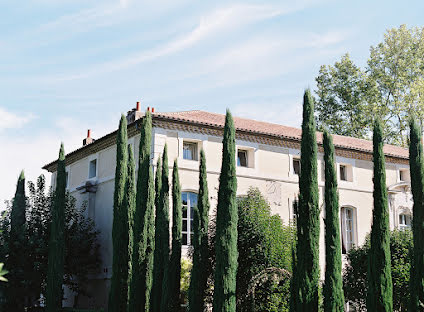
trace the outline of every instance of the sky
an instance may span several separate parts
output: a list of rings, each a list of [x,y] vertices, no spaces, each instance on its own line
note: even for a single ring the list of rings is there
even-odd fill
[[[49,174],[40,167],[57,158],[60,142],[64,142],[67,153],[80,147],[88,129],[92,129],[92,136],[98,138],[117,128],[120,115],[135,107],[136,101],[141,101],[142,108],[153,107],[158,112],[201,109],[222,114],[228,107],[234,115],[299,127],[301,122],[301,102],[305,88],[315,89],[315,79],[321,65],[331,65],[347,52],[359,66],[365,66],[370,47],[382,41],[385,30],[402,25],[423,27],[424,1],[349,1],[323,0],[201,1],[179,0],[32,0],[20,1],[0,0],[0,143],[2,147],[0,166],[0,210],[4,207],[3,201],[13,197],[19,172],[24,168],[27,179],[34,181],[42,172],[49,180]]]

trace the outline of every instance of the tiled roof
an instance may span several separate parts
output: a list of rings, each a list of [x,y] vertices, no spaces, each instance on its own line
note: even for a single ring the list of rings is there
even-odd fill
[[[297,140],[301,140],[301,129],[287,126],[244,118],[234,117],[235,126],[237,130],[291,139]],[[155,113],[154,115],[159,117],[192,123],[195,123],[218,127],[223,127],[225,122],[225,115],[196,110],[191,111],[187,111],[167,113]],[[372,141],[350,137],[337,135],[333,135],[333,141],[334,145],[341,148],[350,149],[372,153],[373,149]],[[409,155],[408,149],[392,145],[384,145],[384,151],[386,155],[401,158],[408,159]],[[317,139],[318,143],[322,143],[322,133],[318,132],[317,135]]]
[[[301,129],[287,126],[244,118],[234,117],[235,127],[239,131],[261,136],[270,136],[279,139],[287,139],[297,141],[301,141]],[[165,113],[157,112],[152,114],[154,120],[165,120],[171,122],[179,122],[201,126],[223,129],[225,121],[225,115],[196,110],[192,111],[186,111]],[[71,163],[88,155],[113,145],[115,142],[116,131],[114,131],[96,140],[95,142],[82,147],[66,155],[66,159]],[[371,141],[344,136],[334,135],[333,140],[335,146],[342,149],[358,151],[359,152],[372,153],[373,146]],[[384,149],[385,155],[400,159],[409,159],[409,151],[401,147],[390,145],[385,145]],[[134,135],[137,131],[137,121],[129,125],[128,135]],[[56,160],[42,167],[51,172],[55,170]],[[322,133],[317,132],[317,139],[318,143],[322,143]]]

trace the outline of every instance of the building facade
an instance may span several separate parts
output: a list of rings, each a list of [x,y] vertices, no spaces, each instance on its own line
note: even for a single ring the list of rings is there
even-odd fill
[[[279,215],[286,224],[294,219],[293,205],[298,195],[298,186],[300,167],[300,147],[301,129],[235,117],[237,153],[238,196],[246,195],[250,187],[257,187],[268,200],[273,212]],[[206,152],[207,168],[211,212],[216,208],[222,152],[222,138],[225,116],[201,111],[189,111],[170,113],[152,113],[153,124],[151,160],[155,167],[166,143],[168,146],[170,175],[174,159],[178,159],[183,201],[183,254],[187,251],[191,238],[192,208],[197,204],[199,156],[201,148]],[[98,308],[107,306],[108,290],[112,264],[112,230],[114,181],[116,154],[116,131],[96,140],[86,137],[83,147],[67,155],[67,188],[81,205],[85,200],[88,205],[87,215],[94,220],[97,227],[101,232],[100,238],[102,261],[101,274],[94,276],[91,283],[87,287],[93,297],[82,300],[84,307]],[[373,183],[372,142],[365,140],[335,135],[333,138],[335,146],[340,200],[342,252],[345,254],[353,245],[362,245],[371,228],[373,201]],[[390,226],[392,229],[409,227],[411,223],[412,209],[412,196],[410,190],[408,151],[403,148],[387,145],[385,149],[386,159],[387,185],[389,196]],[[322,140],[322,135],[318,132],[318,173],[321,213],[320,262],[323,274],[325,261],[323,192],[324,190],[324,170]],[[128,142],[133,148],[136,161],[138,156],[141,120],[143,114],[138,108],[128,112]],[[56,179],[56,162],[52,162],[43,168],[52,173],[52,186]],[[72,304],[73,296],[68,291],[66,305]]]

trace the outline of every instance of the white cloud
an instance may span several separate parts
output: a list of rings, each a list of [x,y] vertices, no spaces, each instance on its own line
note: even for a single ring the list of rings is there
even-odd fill
[[[280,15],[287,14],[305,7],[307,2],[302,2],[299,4],[293,5],[288,8],[272,5],[257,5],[241,4],[233,5],[218,9],[208,14],[201,17],[196,27],[191,31],[161,46],[149,50],[136,53],[120,59],[96,65],[81,71],[77,74],[55,76],[45,78],[49,82],[55,82],[66,81],[84,78],[109,72],[125,69],[138,64],[154,60],[155,59],[182,51],[198,43],[215,35],[219,35],[235,31],[250,24],[263,20],[269,19]]]
[[[3,108],[0,107],[0,131],[8,129],[17,129],[21,128],[26,124],[35,118],[35,114],[29,113],[19,114],[8,111]]]

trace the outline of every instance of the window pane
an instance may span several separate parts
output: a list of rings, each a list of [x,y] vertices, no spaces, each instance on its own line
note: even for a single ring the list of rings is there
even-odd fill
[[[340,165],[340,180],[344,180],[345,181],[347,180],[346,171],[346,166],[342,165]]]
[[[188,219],[187,218],[187,207],[186,206],[182,208],[182,218]]]
[[[293,168],[294,174],[299,175],[300,173],[300,160],[298,159],[293,159]]]
[[[183,220],[182,225],[182,231],[186,231],[185,232],[188,230],[187,227],[187,220]]]
[[[238,152],[237,165],[243,167],[247,167],[247,151],[242,150],[238,150]]]
[[[188,245],[187,238],[187,234],[182,234],[182,245]]]
[[[197,143],[193,143],[185,142],[183,144],[183,157],[184,159],[193,160],[197,160]]]
[[[90,179],[96,177],[96,173],[97,161],[95,158],[94,160],[90,161],[89,168],[89,177]]]

